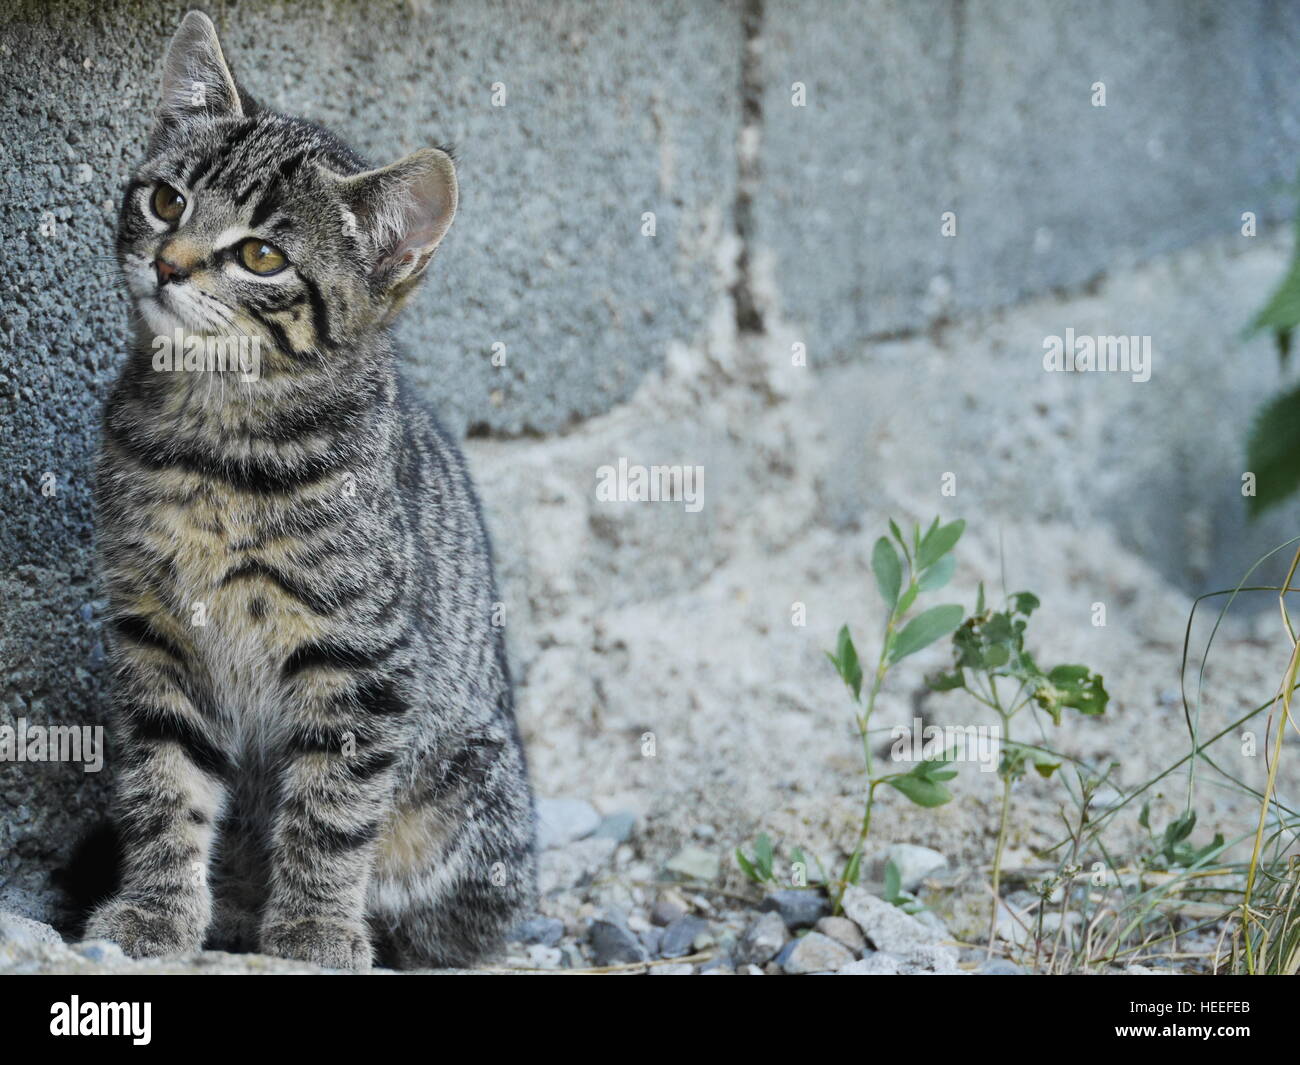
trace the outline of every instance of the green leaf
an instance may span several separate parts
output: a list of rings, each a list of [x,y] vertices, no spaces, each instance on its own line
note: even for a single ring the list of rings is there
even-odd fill
[[[1080,665],[1061,665],[1053,668],[1039,683],[1034,693],[1034,699],[1038,706],[1051,714],[1054,724],[1059,725],[1062,709],[1068,707],[1076,709],[1083,714],[1093,716],[1103,714],[1109,698],[1100,675],[1091,673],[1088,667]]]
[[[1167,847],[1180,842],[1188,837],[1194,829],[1197,818],[1195,811],[1189,811],[1187,814],[1171,823],[1165,830],[1164,839]]]
[[[909,773],[893,777],[885,778],[885,782],[899,791],[916,804],[925,808],[933,808],[950,802],[953,797],[943,782],[956,776],[957,770],[948,768],[951,761],[944,759],[920,762]]]
[[[933,565],[923,572],[917,583],[920,591],[925,592],[936,590],[946,585],[950,579],[955,569],[956,557],[950,554],[945,556]]]
[[[1256,415],[1247,440],[1247,469],[1255,475],[1255,495],[1246,498],[1250,515],[1256,516],[1291,495],[1300,485],[1300,386],[1268,402]]]
[[[1193,852],[1190,856],[1190,860],[1185,863],[1189,866],[1198,864],[1212,854],[1222,849],[1225,843],[1225,837],[1220,833],[1217,832],[1212,842],[1205,847]]]
[[[878,589],[891,613],[897,603],[901,587],[902,575],[901,563],[893,546],[886,537],[879,537],[874,546],[871,563]]]
[[[965,688],[965,679],[963,671],[959,668],[950,673],[939,672],[927,679],[927,685],[932,691],[942,692]]]
[[[827,657],[835,667],[841,678],[853,693],[855,700],[860,699],[863,676],[861,665],[847,625],[843,625],[839,631],[837,641],[837,650],[835,654],[828,653]]]
[[[896,609],[895,616],[899,618],[905,615],[914,603],[917,597],[919,590],[919,585],[914,582],[910,582],[908,587],[904,590]]]
[[[1020,592],[1014,594],[1011,598],[1013,605],[1013,611],[1021,614],[1027,618],[1041,605],[1039,598],[1031,592]]]
[[[1300,261],[1293,261],[1288,273],[1274,294],[1252,322],[1248,330],[1248,335],[1262,329],[1270,329],[1277,333],[1288,332],[1300,323]]]
[[[902,550],[905,557],[910,561],[912,557],[907,544],[899,528],[893,519],[889,519],[889,525],[890,531]]]
[[[985,589],[982,581],[978,584],[977,600],[975,610],[976,615],[982,615],[985,611],[986,607],[985,602]]]
[[[964,531],[966,521],[959,519],[945,525],[931,528],[920,544],[917,555],[917,568],[923,570],[934,564],[954,547]]]
[[[953,632],[962,622],[963,609],[958,605],[950,604],[930,608],[912,619],[897,635],[890,650],[889,657],[891,664],[919,651],[941,638]]]
[[[1144,803],[1141,809],[1138,821],[1139,825],[1145,829],[1150,830],[1150,810],[1149,803]]]
[[[1093,716],[1103,714],[1110,698],[1103,685],[1103,678],[1082,665],[1062,665],[1054,668],[1048,673],[1048,680],[1061,694],[1062,705],[1076,709],[1083,714]]]
[[[843,875],[844,882],[855,885],[859,882],[861,861],[862,856],[860,851],[856,851],[851,857],[846,866]]]
[[[895,862],[891,859],[886,863],[884,875],[884,896],[886,901],[892,902],[899,898],[902,886],[901,879],[901,874]]]
[[[756,866],[765,879],[771,879],[774,865],[774,853],[771,838],[765,833],[760,833],[755,841],[754,858]]]
[[[1055,771],[1059,769],[1062,763],[1059,761],[1052,761],[1051,757],[1042,752],[1035,751],[1031,753],[1035,769],[1041,777],[1046,779],[1051,777]]]
[[[760,883],[762,879],[752,864],[743,853],[738,846],[735,851],[735,857],[738,864],[747,878],[756,883]]]

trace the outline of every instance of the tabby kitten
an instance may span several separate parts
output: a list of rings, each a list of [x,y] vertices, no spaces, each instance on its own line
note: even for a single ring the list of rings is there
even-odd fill
[[[120,757],[116,816],[125,849],[122,892],[92,913],[86,935],[114,941],[133,957],[191,951],[205,943],[364,971],[378,958],[397,967],[469,964],[494,948],[534,896],[534,813],[512,702],[488,539],[462,454],[398,378],[388,324],[429,263],[457,208],[457,181],[449,154],[429,148],[376,170],[325,130],[260,107],[236,84],[208,17],[186,14],[166,56],[161,101],[144,162],[126,188],[116,248],[137,319],[130,355],[107,404],[97,497],[101,568],[112,604],[115,739]],[[261,366],[230,358],[223,369],[168,369],[159,347],[175,337],[188,350],[236,336],[255,342]]]

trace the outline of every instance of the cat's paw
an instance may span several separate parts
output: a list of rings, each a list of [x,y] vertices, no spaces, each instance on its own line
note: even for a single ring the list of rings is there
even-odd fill
[[[272,920],[264,925],[261,935],[261,950],[265,953],[289,959],[309,962],[323,967],[364,972],[371,968],[373,961],[372,947],[368,930],[364,925],[328,918],[302,918],[294,920]]]
[[[117,944],[126,955],[134,958],[155,957],[196,952],[201,948],[202,932],[194,923],[177,914],[162,912],[123,898],[103,904],[90,916],[83,937],[88,940],[107,940]]]

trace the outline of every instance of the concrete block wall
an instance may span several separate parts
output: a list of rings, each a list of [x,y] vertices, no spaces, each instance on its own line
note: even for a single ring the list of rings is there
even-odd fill
[[[256,1],[208,5],[235,71],[264,103],[321,120],[381,163],[433,142],[457,146],[463,196],[460,214],[425,288],[400,324],[411,373],[456,432],[479,437],[547,437],[621,406],[677,345],[695,345],[722,328],[787,328],[806,342],[813,373],[870,370],[874,342],[1090,281],[1106,272],[1237,231],[1242,211],[1256,211],[1266,239],[1286,226],[1300,135],[1300,17],[1296,6],[1268,0],[1051,4],[965,0],[691,0],[534,4],[487,0],[296,4]],[[90,486],[99,406],[119,362],[126,310],[108,259],[119,188],[140,152],[155,100],[162,52],[185,3],[4,0],[0,16],[0,471],[0,723],[100,721],[103,652],[92,556]],[[70,766],[0,767],[0,904],[51,912],[46,875],[105,801],[101,780]],[[1109,498],[1139,540],[1176,484],[1142,510],[1136,480]],[[1189,431],[1174,431],[1179,483],[1194,482],[1215,458],[1198,454]],[[859,403],[829,404],[832,437],[858,440]],[[863,482],[836,505],[848,516],[872,486]],[[942,211],[956,212],[958,237],[939,236]],[[511,500],[488,500],[496,520],[512,521]],[[1106,83],[1107,107],[1090,105],[1095,81]],[[1229,547],[1242,539],[1235,524],[1214,533]],[[1256,368],[1243,388],[1260,389],[1267,376]],[[792,106],[794,83],[803,83],[806,107]],[[655,236],[643,235],[645,213],[655,214]]]

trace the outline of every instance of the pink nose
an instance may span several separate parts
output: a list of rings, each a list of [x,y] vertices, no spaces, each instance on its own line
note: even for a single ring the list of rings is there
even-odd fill
[[[184,281],[189,275],[187,271],[160,257],[155,259],[154,265],[159,287],[170,283],[178,283]]]

